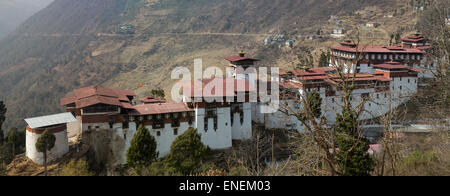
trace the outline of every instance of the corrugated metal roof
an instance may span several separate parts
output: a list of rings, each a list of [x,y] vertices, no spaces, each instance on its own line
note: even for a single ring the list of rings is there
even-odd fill
[[[67,123],[76,121],[75,117],[69,112],[67,113],[63,113],[45,116],[31,118],[25,119],[25,120],[31,129],[50,126],[55,125]]]

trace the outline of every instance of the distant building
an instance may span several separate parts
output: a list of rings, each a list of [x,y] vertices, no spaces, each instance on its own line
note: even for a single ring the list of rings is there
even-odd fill
[[[286,47],[292,48],[294,46],[295,40],[287,40],[285,44],[286,44]]]
[[[339,26],[340,27],[336,27],[335,30],[334,28],[332,33],[331,36],[335,38],[340,38],[345,36],[345,30],[344,28]]]
[[[265,45],[268,45],[272,43],[272,38],[273,37],[270,36],[266,37],[264,41]]]
[[[401,39],[401,47],[406,48],[414,48],[422,50],[425,50],[431,48],[431,47],[428,43],[427,45],[427,40],[420,34],[413,34]]]
[[[438,66],[434,64],[432,65],[426,65],[425,48],[413,48],[398,46],[382,46],[378,45],[358,46],[350,41],[345,41],[340,43],[340,45],[330,47],[331,57],[331,62],[345,61],[346,70],[347,68],[350,72],[375,74],[373,65],[378,64],[395,61],[412,68],[424,69],[424,71],[419,73],[419,78],[433,78],[433,70]],[[354,60],[360,55],[364,55],[357,64],[354,64]]]
[[[133,34],[135,33],[135,29],[133,25],[131,24],[121,24],[117,26],[117,33],[124,34]]]
[[[380,26],[381,25],[377,22],[369,22],[365,24],[365,27],[368,28],[376,28]]]
[[[274,40],[278,42],[284,42],[284,37],[286,37],[282,34],[277,34],[279,35],[276,35]]]

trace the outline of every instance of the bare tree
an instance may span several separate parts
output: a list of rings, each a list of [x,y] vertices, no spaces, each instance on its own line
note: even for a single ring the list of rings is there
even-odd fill
[[[315,115],[315,108],[311,108],[310,98],[308,100],[308,93],[301,94],[298,94],[293,105],[285,101],[281,108],[281,112],[288,116],[293,116],[300,121],[304,128],[316,145],[320,150],[320,154],[323,154],[323,160],[325,164],[325,167],[331,175],[341,175],[341,170],[336,151],[336,131],[330,124],[327,119],[323,114],[318,116]],[[361,44],[359,31],[356,31],[356,35],[353,36],[352,42],[356,51],[352,58],[346,59],[331,57],[330,64],[335,70],[335,74],[333,75],[336,89],[340,90],[343,102],[342,108],[355,109],[358,119],[364,111],[364,105],[367,100],[363,99],[356,107],[351,104],[352,94],[356,84],[354,79],[357,75],[356,68],[359,64],[360,60],[364,57],[364,50],[366,47]],[[358,140],[355,141],[355,147],[359,143],[362,138],[362,132],[359,128],[355,130]],[[303,106],[299,109],[292,106],[299,104]],[[306,80],[299,78],[303,84],[306,84]],[[287,92],[281,92],[282,94]]]

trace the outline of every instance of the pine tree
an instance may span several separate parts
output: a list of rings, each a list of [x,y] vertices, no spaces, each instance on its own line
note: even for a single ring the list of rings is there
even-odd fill
[[[45,176],[47,176],[47,151],[49,151],[53,148],[55,144],[56,138],[54,134],[48,132],[48,130],[45,130],[43,134],[40,136],[39,137],[35,145],[36,148],[38,152],[42,152],[44,156],[44,166]]]
[[[148,130],[144,125],[140,125],[136,133],[131,141],[131,144],[127,151],[126,158],[127,156],[127,163],[129,167],[136,169],[136,170],[140,176],[142,168],[150,166],[157,158],[159,154],[156,149],[157,149],[157,145],[154,137],[150,135]]]
[[[348,107],[343,107],[342,114],[338,114],[336,119],[337,137],[337,145],[339,149],[337,153],[337,156],[340,167],[340,175],[347,176],[369,176],[375,165],[374,161],[367,152],[369,148],[369,141],[361,136],[356,112]]]
[[[176,138],[174,142],[172,143],[170,153],[165,160],[167,167],[185,175],[192,174],[200,166],[202,162],[207,156],[210,151],[209,147],[205,146],[201,141],[201,137],[194,128],[189,128],[186,132]]]

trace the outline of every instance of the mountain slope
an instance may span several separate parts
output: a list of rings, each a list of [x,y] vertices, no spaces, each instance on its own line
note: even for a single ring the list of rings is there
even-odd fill
[[[0,3],[0,40],[8,34],[14,31],[16,27],[17,27],[28,18],[51,3],[54,0],[2,0]]]
[[[286,32],[289,37],[297,37],[315,32],[333,15],[351,15],[356,11],[375,5],[384,10],[388,10],[402,0],[367,1],[361,0],[228,0],[55,0],[52,4],[29,19],[12,34],[0,42],[0,99],[6,99],[8,110],[6,126],[23,126],[23,118],[57,112],[63,110],[58,106],[60,96],[74,88],[95,84],[130,89],[142,94],[155,87],[163,87],[168,93],[173,82],[168,76],[175,66],[192,66],[193,59],[199,57],[203,58],[204,66],[226,66],[223,57],[243,49],[263,60],[262,64],[273,65],[292,64],[297,50],[278,50],[277,47],[265,48],[261,43],[267,34]],[[116,26],[125,23],[134,24],[137,33],[133,35],[114,34]],[[138,88],[138,84],[143,84],[145,88]]]

